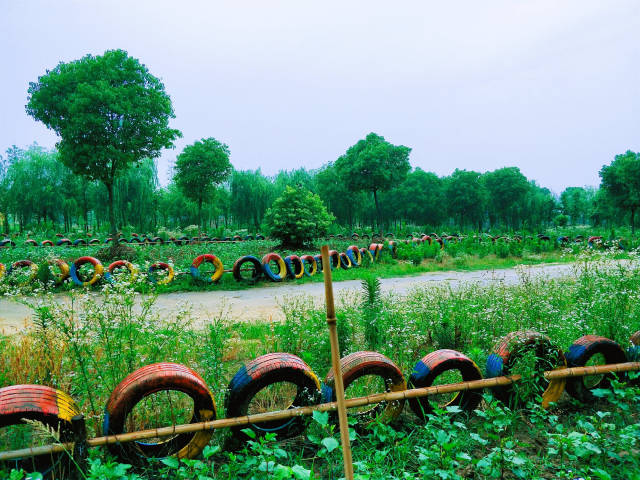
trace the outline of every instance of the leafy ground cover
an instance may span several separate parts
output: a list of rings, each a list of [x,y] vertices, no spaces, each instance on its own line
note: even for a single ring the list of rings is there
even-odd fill
[[[73,304],[61,307],[42,297],[32,304],[38,315],[37,328],[22,336],[0,337],[0,386],[38,382],[70,392],[87,418],[91,434],[100,434],[103,407],[112,390],[128,372],[156,361],[171,361],[186,364],[203,376],[214,394],[220,417],[224,416],[223,401],[230,378],[243,363],[265,353],[280,351],[293,353],[304,359],[322,379],[329,368],[329,344],[324,313],[303,298],[284,304],[286,319],[281,323],[229,324],[223,307],[202,331],[192,327],[188,308],[175,318],[158,318],[153,309],[154,298],[149,298],[140,311],[134,308],[132,288],[105,288],[101,304],[76,291]],[[585,406],[565,396],[547,412],[539,408],[534,394],[522,399],[524,407],[509,409],[487,394],[480,409],[471,416],[437,414],[424,424],[406,409],[399,422],[390,426],[377,424],[353,434],[356,469],[359,479],[455,478],[640,478],[640,389],[615,383],[613,390],[597,391],[599,401]],[[364,282],[362,295],[343,301],[337,308],[342,355],[361,350],[374,350],[389,356],[408,376],[417,360],[437,348],[451,348],[463,352],[483,367],[494,343],[512,330],[533,329],[546,334],[563,350],[583,334],[600,334],[628,346],[630,334],[640,329],[640,268],[636,261],[613,264],[584,257],[571,278],[550,280],[530,278],[523,268],[519,285],[462,286],[456,289],[434,286],[419,288],[405,297],[379,294],[374,276]],[[229,449],[229,433],[217,431],[201,459],[191,461],[159,460],[141,469],[116,463],[102,450],[92,451],[89,478],[340,478],[340,458],[335,427],[320,413],[302,437],[277,444],[271,436],[255,438],[238,449]],[[0,435],[0,449],[20,447],[15,443],[39,435],[28,432],[19,437],[4,431]],[[164,413],[176,399],[157,399],[153,407]],[[376,386],[361,384],[347,392],[349,396],[366,393]],[[167,415],[156,416],[158,426],[170,423]]]

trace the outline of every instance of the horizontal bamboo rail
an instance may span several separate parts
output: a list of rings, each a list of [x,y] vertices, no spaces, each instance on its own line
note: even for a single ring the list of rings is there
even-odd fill
[[[333,411],[337,409],[337,401],[322,404],[279,411],[172,426],[100,437],[87,440],[88,446],[93,447],[117,443],[125,443],[141,440],[215,429],[244,426],[251,424],[311,415],[315,411]],[[389,402],[440,394],[460,392],[513,384],[521,379],[521,375],[511,375],[450,384],[410,389],[401,391],[380,393],[346,399],[344,404],[348,409],[384,402]],[[599,374],[640,370],[640,362],[629,362],[624,363],[605,365],[568,368],[544,372],[544,377],[550,380],[555,380]],[[0,462],[31,456],[59,453],[72,450],[73,442],[0,452]]]

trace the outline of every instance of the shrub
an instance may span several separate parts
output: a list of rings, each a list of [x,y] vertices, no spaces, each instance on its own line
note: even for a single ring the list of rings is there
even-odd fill
[[[307,190],[287,187],[281,196],[275,200],[272,206],[265,214],[265,224],[271,237],[279,239],[286,246],[299,247],[316,238],[325,235],[330,225],[335,219],[327,210],[319,196]]]

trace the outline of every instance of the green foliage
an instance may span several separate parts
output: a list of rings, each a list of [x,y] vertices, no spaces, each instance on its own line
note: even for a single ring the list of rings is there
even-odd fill
[[[600,172],[600,176],[602,180],[602,187],[608,195],[618,207],[631,212],[631,223],[632,233],[635,233],[635,214],[640,205],[640,155],[629,150],[625,154],[617,155],[611,164],[603,166]]]
[[[108,50],[101,56],[88,55],[80,59],[67,63],[62,62],[30,84],[27,113],[43,123],[61,137],[57,145],[61,161],[75,173],[103,183],[109,192],[110,219],[115,232],[113,210],[113,186],[116,178],[131,166],[139,163],[142,159],[159,157],[162,148],[170,148],[180,132],[167,126],[169,119],[175,117],[170,100],[160,80],[152,75],[145,66],[122,50]]]
[[[325,235],[334,217],[328,213],[326,208],[319,196],[307,190],[302,189],[298,190],[287,186],[281,196],[276,199],[271,207],[265,214],[265,222],[271,237],[281,240],[284,245],[299,247],[318,237]]]
[[[232,172],[232,167],[229,160],[229,147],[213,138],[206,138],[185,147],[183,151],[177,158],[174,168],[174,180],[186,198],[198,203],[198,216],[200,220],[202,204],[210,199],[216,187],[226,180]]]
[[[445,192],[445,200],[449,207],[450,213],[457,219],[458,225],[465,226],[469,225],[480,226],[484,214],[487,198],[487,191],[480,179],[481,175],[477,172],[456,169],[446,181]]]
[[[563,214],[558,214],[554,219],[554,223],[559,227],[564,227],[568,224],[569,218],[567,215]]]
[[[531,187],[527,179],[520,171],[518,167],[506,167],[483,174],[481,178],[484,185],[487,191],[488,207],[491,224],[496,224],[498,219],[504,219],[505,224],[513,228],[517,228],[523,216],[522,211],[526,196]]]

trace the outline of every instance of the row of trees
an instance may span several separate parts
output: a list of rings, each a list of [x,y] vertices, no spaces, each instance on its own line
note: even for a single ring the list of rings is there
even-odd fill
[[[351,228],[374,225],[378,229],[404,222],[435,228],[446,224],[447,228],[543,228],[551,223],[616,222],[629,213],[632,225],[640,201],[639,156],[629,151],[601,170],[602,190],[568,189],[560,197],[561,205],[551,192],[527,179],[515,166],[482,173],[457,169],[445,178],[410,166],[408,146],[392,145],[374,132],[347,149],[344,155],[316,171],[297,170],[281,173],[270,179],[258,171],[232,171],[229,146],[209,137],[186,147],[177,158],[171,185],[159,189],[154,161],[163,148],[170,148],[182,132],[169,127],[169,120],[175,117],[172,104],[163,84],[142,63],[121,50],[111,50],[100,56],[89,55],[68,63],[62,62],[29,85],[26,112],[55,132],[60,138],[55,152],[34,146],[24,150],[12,147],[0,161],[0,219],[8,232],[10,221],[20,226],[63,225],[66,230],[76,225],[99,230],[105,222],[115,234],[117,226],[130,225],[140,231],[156,230],[158,226],[179,227],[195,223],[207,229],[222,224],[259,230],[268,208],[281,193],[304,189],[318,194],[338,223]]]
[[[604,189],[569,187],[558,197],[525,177],[515,166],[482,173],[457,169],[445,178],[415,167],[402,179],[377,192],[377,208],[372,190],[351,190],[338,160],[314,171],[302,169],[283,171],[272,177],[265,176],[259,171],[234,171],[228,163],[228,147],[210,139],[196,143],[200,147],[209,143],[213,150],[226,152],[227,157],[220,161],[213,179],[224,179],[205,187],[200,180],[205,174],[195,175],[187,168],[177,169],[187,156],[179,155],[174,178],[167,187],[159,187],[155,162],[147,159],[123,172],[116,180],[113,186],[115,223],[120,226],[130,226],[139,231],[155,231],[162,227],[177,229],[197,223],[207,229],[225,226],[256,231],[261,229],[266,211],[287,188],[304,189],[317,193],[340,225],[356,229],[380,223],[391,228],[407,223],[429,227],[498,229],[543,228],[554,222],[573,224],[613,224],[626,222],[631,213],[617,207],[611,196]],[[75,174],[59,160],[59,153],[34,145],[26,149],[10,148],[0,162],[0,219],[8,217],[18,230],[45,228],[101,230],[109,224],[108,191],[103,184]],[[207,168],[214,168],[205,162],[197,162]],[[9,223],[3,220],[4,228],[8,232]]]

